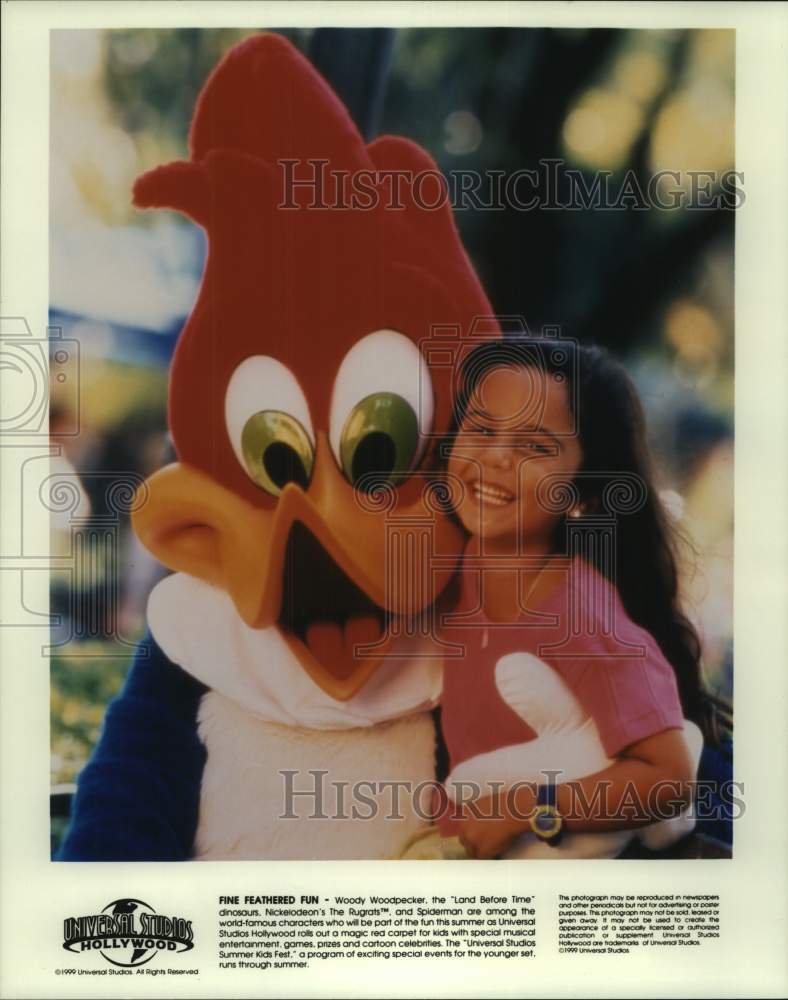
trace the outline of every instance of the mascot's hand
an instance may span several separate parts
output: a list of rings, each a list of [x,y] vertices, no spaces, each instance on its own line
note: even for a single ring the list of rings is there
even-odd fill
[[[490,781],[501,782],[506,788],[521,782],[544,783],[551,772],[557,772],[556,781],[563,782],[579,779],[604,770],[615,762],[604,753],[595,722],[585,714],[579,702],[557,672],[531,653],[512,653],[501,658],[496,665],[495,677],[498,690],[504,700],[536,734],[536,738],[522,744],[507,746],[465,761],[451,772],[446,783],[448,795],[455,801],[467,802],[490,795]],[[542,844],[533,845],[533,850],[552,851],[543,856],[572,856],[576,857],[615,856],[635,834],[651,850],[662,850],[691,831],[695,822],[686,810],[674,819],[659,821],[637,830],[598,834],[579,834],[565,837],[561,847],[554,850]],[[698,727],[687,720],[684,731],[697,772],[703,741]]]
[[[447,782],[448,794],[455,799],[460,798],[459,782],[486,783],[491,780],[502,781],[509,786],[519,781],[543,783],[547,780],[544,772],[560,771],[557,780],[562,782],[586,776],[609,767],[613,762],[604,753],[594,721],[585,715],[578,701],[556,671],[531,653],[513,653],[502,657],[496,665],[495,677],[498,690],[504,700],[536,734],[536,739],[520,744],[503,747],[464,762],[452,771]],[[464,796],[466,800],[470,797],[466,789]],[[490,791],[482,789],[482,796]]]

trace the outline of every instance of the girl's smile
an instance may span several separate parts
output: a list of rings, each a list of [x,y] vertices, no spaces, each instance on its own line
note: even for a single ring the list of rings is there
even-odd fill
[[[483,483],[477,479],[471,482],[470,485],[472,494],[477,503],[485,503],[494,506],[507,506],[515,499],[514,494],[507,489],[489,482]]]

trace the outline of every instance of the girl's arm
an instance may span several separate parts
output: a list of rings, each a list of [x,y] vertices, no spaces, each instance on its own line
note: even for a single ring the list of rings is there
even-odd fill
[[[695,778],[695,764],[683,733],[680,729],[669,729],[632,744],[619,754],[612,765],[586,777],[556,785],[556,806],[563,819],[563,829],[568,832],[607,832],[634,828],[675,816],[692,802],[692,783]],[[460,839],[470,856],[483,859],[500,855],[516,837],[531,830],[530,819],[537,804],[535,786],[523,783],[465,806]]]

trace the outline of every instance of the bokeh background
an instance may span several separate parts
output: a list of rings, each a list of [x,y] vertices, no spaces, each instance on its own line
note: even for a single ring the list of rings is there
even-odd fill
[[[146,596],[163,571],[134,540],[121,498],[170,455],[165,412],[168,361],[199,284],[205,248],[201,231],[173,213],[138,213],[130,205],[131,186],[140,172],[186,155],[189,120],[198,91],[222,53],[253,30],[184,30],[56,31],[51,36],[50,282],[51,326],[61,329],[64,349],[52,344],[51,432],[62,453],[52,464],[74,487],[68,504],[52,518],[52,546],[64,563],[52,580],[52,779],[57,798],[75,778],[98,737],[106,703],[121,686],[134,642],[143,633]],[[734,211],[651,208],[646,211],[460,211],[456,220],[497,313],[523,314],[531,329],[557,323],[567,335],[610,346],[634,376],[646,407],[662,491],[690,544],[683,546],[683,585],[687,609],[702,633],[708,682],[725,699],[732,693]],[[595,170],[612,172],[611,189],[631,169],[645,187],[658,170],[723,172],[734,168],[734,32],[725,30],[495,29],[303,29],[282,31],[317,65],[343,97],[367,138],[383,132],[407,135],[428,149],[443,170],[516,171],[558,157],[592,181]]]

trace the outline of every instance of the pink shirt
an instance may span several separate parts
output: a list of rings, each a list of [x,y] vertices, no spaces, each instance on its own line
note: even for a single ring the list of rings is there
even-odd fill
[[[479,597],[479,569],[462,570],[462,593],[457,607],[443,626],[442,639],[465,646],[464,656],[446,658],[442,699],[442,726],[452,768],[473,756],[535,738],[536,734],[501,697],[495,683],[495,667],[501,656],[518,651],[533,653],[559,673],[586,712],[595,720],[605,753],[612,758],[630,745],[664,730],[683,727],[683,715],[674,672],[651,635],[628,618],[615,587],[578,556],[565,569],[548,571],[560,574],[560,582],[541,605],[522,613],[517,623],[502,626],[485,618]]]

